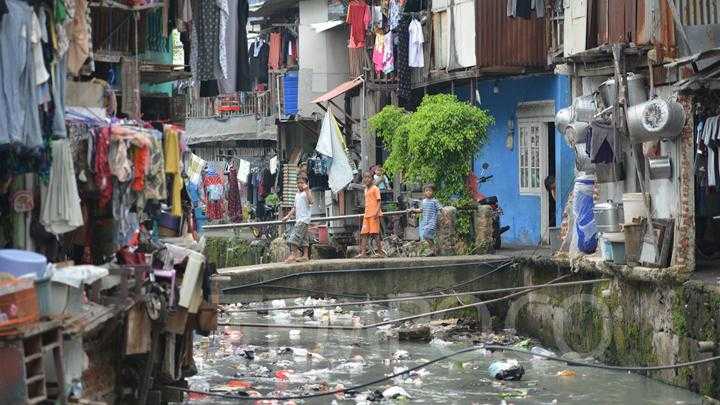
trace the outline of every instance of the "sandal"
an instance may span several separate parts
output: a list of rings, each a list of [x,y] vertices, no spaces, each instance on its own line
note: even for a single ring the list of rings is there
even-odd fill
[[[355,256],[353,257],[357,259],[360,258],[366,258],[369,256],[365,253],[361,253]]]

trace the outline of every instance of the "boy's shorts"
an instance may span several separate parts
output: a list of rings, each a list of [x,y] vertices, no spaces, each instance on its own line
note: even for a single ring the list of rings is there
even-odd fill
[[[374,235],[380,233],[380,221],[378,217],[372,217],[374,218],[367,217],[363,217],[363,223],[361,231],[361,235]]]
[[[309,246],[308,239],[308,230],[309,224],[302,222],[296,222],[291,232],[287,243],[292,246],[299,248],[305,247]]]

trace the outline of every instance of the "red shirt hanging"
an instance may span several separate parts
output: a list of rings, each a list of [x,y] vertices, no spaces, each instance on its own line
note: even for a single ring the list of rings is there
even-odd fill
[[[371,12],[369,6],[363,1],[354,0],[349,4],[346,22],[351,26],[349,42],[348,48],[361,48],[365,46],[366,34],[366,30],[371,18]]]

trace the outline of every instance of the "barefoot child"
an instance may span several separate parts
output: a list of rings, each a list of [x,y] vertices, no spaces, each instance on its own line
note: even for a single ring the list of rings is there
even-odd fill
[[[415,211],[422,214],[419,229],[420,239],[429,243],[432,253],[437,255],[435,241],[437,225],[437,219],[441,206],[437,199],[434,198],[435,186],[432,184],[428,184],[424,186],[424,198],[421,203],[421,208]]]
[[[313,203],[313,198],[309,187],[307,178],[300,176],[297,181],[297,185],[298,191],[295,196],[294,207],[283,219],[283,223],[295,216],[296,221],[287,243],[290,249],[290,255],[286,261],[286,263],[297,261],[307,261],[309,257],[308,228],[310,223],[311,213],[310,207]],[[298,254],[296,256],[294,250],[297,250]]]
[[[374,183],[373,175],[367,171],[363,176],[363,183],[365,186],[365,210],[361,232],[360,253],[355,257],[363,257],[367,256],[367,248],[372,239],[377,239],[377,245],[376,256],[381,256],[382,250],[380,236],[381,196],[379,188]]]

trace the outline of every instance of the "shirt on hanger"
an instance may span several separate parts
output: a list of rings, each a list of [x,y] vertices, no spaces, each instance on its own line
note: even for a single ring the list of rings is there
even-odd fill
[[[707,162],[707,172],[708,186],[717,186],[717,180],[715,171],[717,156],[717,149],[711,147],[711,142],[717,138],[718,126],[718,120],[720,116],[715,116],[707,119],[703,132],[703,137],[704,143],[707,148],[708,157]]]
[[[424,38],[422,28],[422,26],[418,20],[414,19],[410,22],[409,29],[409,50],[408,61],[410,67],[424,67],[424,53],[423,48]]]

